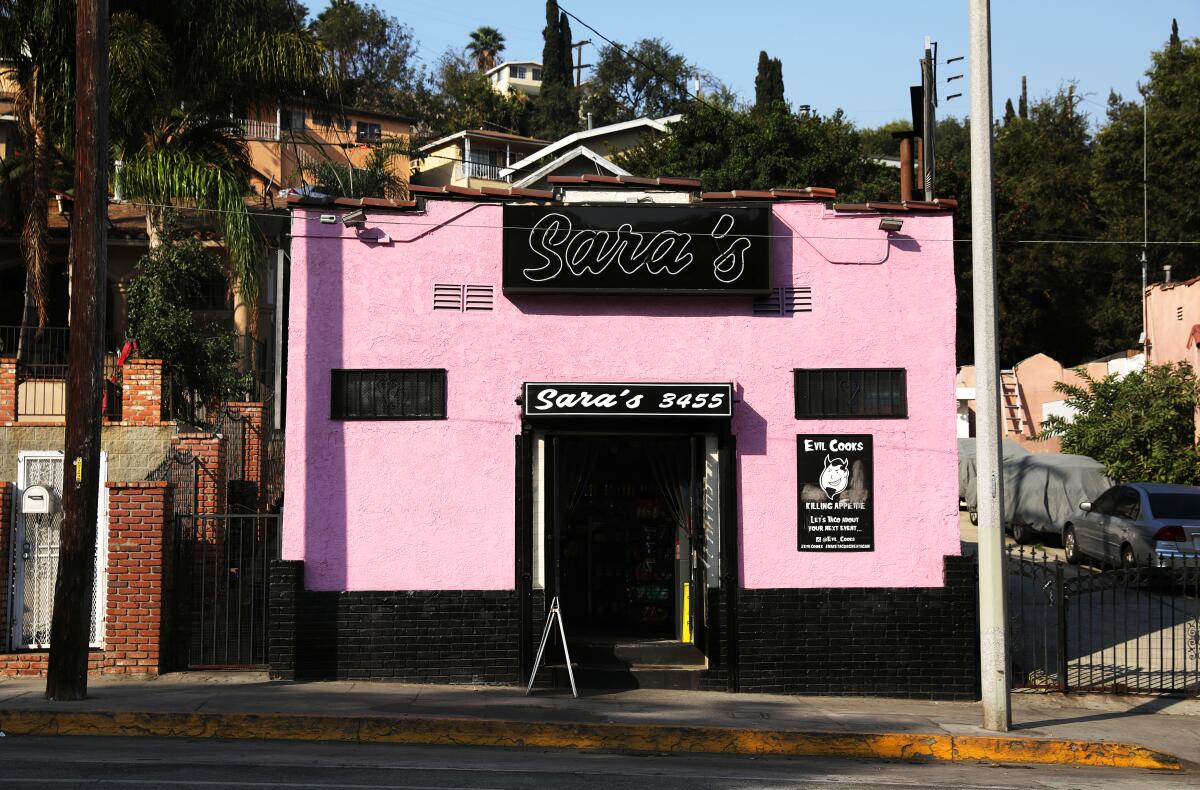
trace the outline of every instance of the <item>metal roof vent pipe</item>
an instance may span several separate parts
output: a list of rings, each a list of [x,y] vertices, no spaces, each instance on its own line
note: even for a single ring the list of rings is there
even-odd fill
[[[593,115],[590,111],[587,114],[587,129],[589,130],[593,129]]]
[[[1172,271],[1172,265],[1166,265],[1163,267],[1165,278],[1165,283],[1169,285],[1172,281],[1171,273]]]

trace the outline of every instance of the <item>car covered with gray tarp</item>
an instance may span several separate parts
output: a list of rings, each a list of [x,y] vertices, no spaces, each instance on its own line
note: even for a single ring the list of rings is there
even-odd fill
[[[1099,462],[1086,456],[1052,453],[1030,453],[1012,441],[1004,440],[1003,445],[1003,469],[1005,522],[1018,541],[1023,542],[1038,533],[1062,534],[1063,525],[1079,507],[1080,502],[1094,500],[1114,484]],[[975,439],[958,439],[958,461],[960,498],[973,515],[977,509]]]

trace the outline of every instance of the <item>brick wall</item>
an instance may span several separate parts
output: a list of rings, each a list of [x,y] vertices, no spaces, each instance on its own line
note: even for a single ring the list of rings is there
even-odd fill
[[[277,561],[272,564],[270,659],[272,676],[300,679],[383,679],[422,683],[518,684],[518,607],[516,591],[450,591],[316,592],[303,590],[301,561]]]
[[[181,452],[190,453],[198,459],[198,477],[194,512],[198,514],[222,514],[228,512],[227,494],[228,490],[225,464],[223,438],[202,432],[179,433],[173,443],[173,447]]]
[[[17,395],[16,357],[0,357],[0,426],[16,422]]]
[[[740,589],[738,608],[738,674],[740,690],[773,693],[836,695],[868,695],[940,699],[978,699],[977,570],[974,557],[946,557],[943,588]]]
[[[122,367],[122,423],[129,425],[159,425],[163,420],[163,401],[165,370],[162,360],[154,359],[128,359]]]
[[[709,625],[720,637],[700,686],[713,690],[729,689],[732,649],[736,647],[738,691],[827,695],[863,695],[939,699],[978,699],[977,570],[974,557],[946,557],[943,588],[839,588],[738,590],[735,647],[726,640],[731,612],[725,591],[709,590]],[[271,571],[269,655],[272,677],[288,679],[381,679],[443,683],[517,683],[517,596],[515,592],[454,591],[310,592],[303,589],[303,561],[273,561]],[[531,621],[534,640],[540,636],[545,611],[542,591],[536,591]]]
[[[104,649],[93,651],[89,658],[89,672],[105,674],[157,675],[160,671],[166,610],[164,590],[168,589],[172,548],[171,493],[168,482],[145,481],[130,483],[108,483],[109,515],[105,640]],[[44,675],[48,653],[44,650],[0,654],[0,675]]]

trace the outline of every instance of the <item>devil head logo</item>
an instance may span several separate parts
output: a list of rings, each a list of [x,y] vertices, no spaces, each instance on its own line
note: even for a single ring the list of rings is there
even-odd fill
[[[827,454],[824,461],[824,467],[819,477],[819,483],[829,499],[833,500],[840,494],[845,491],[848,486],[850,478],[848,459],[844,458],[832,458]]]

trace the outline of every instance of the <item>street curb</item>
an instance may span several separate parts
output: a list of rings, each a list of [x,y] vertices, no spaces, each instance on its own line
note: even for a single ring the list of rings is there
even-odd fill
[[[348,717],[292,714],[0,711],[0,729],[10,735],[49,735],[247,739],[508,747],[525,747],[667,753],[705,753],[881,759],[1032,763],[1182,770],[1178,757],[1135,744],[1118,742],[945,734],[810,732],[722,727],[645,724],[553,723],[446,717]]]

